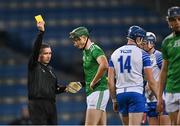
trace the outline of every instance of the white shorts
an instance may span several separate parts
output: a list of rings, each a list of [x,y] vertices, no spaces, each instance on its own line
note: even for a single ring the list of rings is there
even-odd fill
[[[180,93],[166,93],[165,98],[165,102],[166,110],[168,113],[178,111],[176,110],[180,110]]]
[[[107,89],[108,90],[100,91],[96,91],[89,95],[86,100],[87,102],[87,109],[94,109],[106,111],[106,107],[109,99],[109,90]]]

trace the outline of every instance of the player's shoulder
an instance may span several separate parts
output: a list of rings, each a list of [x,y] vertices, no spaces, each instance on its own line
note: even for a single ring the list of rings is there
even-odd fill
[[[154,54],[156,58],[156,59],[161,60],[162,60],[162,52],[161,52],[157,50],[155,50]]]
[[[141,48],[142,56],[145,57],[150,57],[150,54],[142,49]]]
[[[90,48],[90,50],[91,52],[97,50],[102,50],[101,47],[94,43],[93,43]]]
[[[122,48],[122,46],[114,50],[111,56],[116,55],[118,52],[119,54],[119,52]]]
[[[169,34],[169,35],[165,37],[165,41],[166,39],[170,39],[174,38],[174,34],[173,33]]]
[[[155,50],[154,54],[157,55],[162,55],[162,52],[158,51],[160,50]]]
[[[172,33],[170,34],[166,37],[164,39],[162,43],[162,45],[168,44],[174,37],[174,34]]]

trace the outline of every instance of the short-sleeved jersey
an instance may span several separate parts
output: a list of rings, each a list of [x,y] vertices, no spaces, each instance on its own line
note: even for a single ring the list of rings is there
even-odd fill
[[[171,34],[164,39],[162,45],[162,49],[163,59],[168,61],[168,67],[166,88],[166,92],[173,93],[180,93],[180,35],[176,35],[172,33],[173,34]]]
[[[162,53],[160,51],[156,50],[150,55],[150,57],[151,63],[153,76],[156,81],[160,80],[159,79],[160,72],[162,64]],[[147,102],[156,102],[157,101],[155,96],[153,94],[152,96],[152,91],[146,91]],[[149,97],[148,99],[149,95],[151,95],[151,96],[150,100]]]
[[[125,45],[115,50],[111,56],[111,58],[109,62],[109,67],[113,67],[115,69],[116,81],[116,88],[118,89],[132,87],[142,87],[141,90],[141,94],[143,91],[143,69],[152,67],[151,66],[150,57],[148,53],[134,45]],[[136,92],[136,90],[133,91]]]
[[[160,51],[156,50],[155,50],[153,54],[150,55],[150,57],[152,69],[154,79],[158,81],[160,72],[162,65],[162,53]]]
[[[100,47],[93,43],[88,50],[84,50],[83,53],[83,66],[85,75],[86,89],[86,94],[88,95],[92,93],[93,91],[90,90],[90,84],[93,79],[95,76],[98,70],[99,65],[97,61],[97,58],[100,56],[105,55],[103,51]],[[94,88],[94,91],[103,91],[107,89],[107,81],[105,73],[101,78],[96,85],[98,86]]]

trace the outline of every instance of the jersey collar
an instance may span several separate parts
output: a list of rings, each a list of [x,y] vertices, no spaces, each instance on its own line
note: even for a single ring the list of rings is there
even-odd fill
[[[87,48],[86,50],[89,50],[90,48],[94,43],[93,41]]]

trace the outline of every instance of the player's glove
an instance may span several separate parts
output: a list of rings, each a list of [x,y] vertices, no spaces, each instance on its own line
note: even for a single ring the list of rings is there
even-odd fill
[[[82,88],[82,84],[79,82],[71,82],[67,85],[66,89],[66,92],[72,93],[76,93]]]

